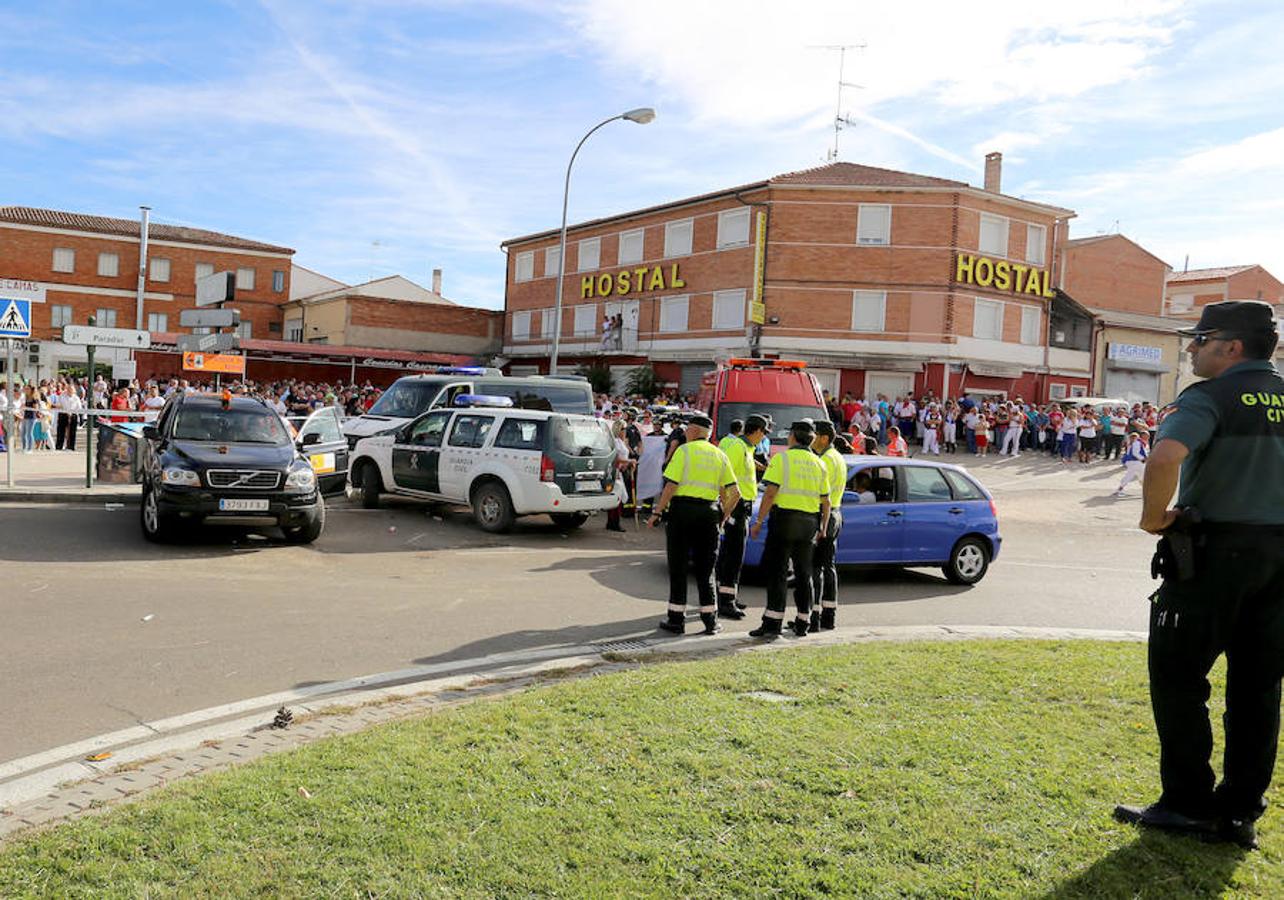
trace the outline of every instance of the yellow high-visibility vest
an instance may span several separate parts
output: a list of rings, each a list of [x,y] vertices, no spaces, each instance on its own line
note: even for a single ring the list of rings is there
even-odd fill
[[[778,485],[774,504],[780,508],[818,514],[822,500],[829,492],[829,478],[824,464],[809,448],[795,447],[777,454],[772,458],[763,477],[763,481]]]
[[[842,456],[832,445],[819,457],[825,466],[828,477],[830,505],[832,510],[839,510],[844,492],[846,488],[847,468]]]
[[[719,447],[727,456],[734,471],[742,500],[751,500],[757,495],[757,472],[755,464],[753,447],[741,437],[734,435],[729,435],[720,441]]]
[[[674,496],[713,501],[718,499],[722,488],[735,483],[737,479],[726,454],[707,440],[702,439],[683,443],[674,452],[663,473],[665,479],[676,483],[678,487]]]

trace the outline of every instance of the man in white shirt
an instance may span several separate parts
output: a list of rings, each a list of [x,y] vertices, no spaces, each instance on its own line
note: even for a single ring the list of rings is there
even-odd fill
[[[60,400],[61,416],[66,422],[66,431],[64,435],[60,429],[60,441],[59,448],[69,451],[75,451],[79,422],[79,418],[76,414],[83,408],[83,404],[79,396],[78,389],[73,385],[68,384]]]

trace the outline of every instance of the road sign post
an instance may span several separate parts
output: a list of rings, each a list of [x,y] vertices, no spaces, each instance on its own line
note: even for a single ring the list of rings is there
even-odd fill
[[[94,416],[90,413],[86,418],[86,434],[85,438],[86,460],[86,488],[92,488],[92,447],[94,435]],[[87,347],[88,367],[88,374],[85,404],[87,410],[93,410],[93,402],[95,370],[94,345],[90,343]],[[95,320],[93,316],[89,318],[91,326]]]
[[[13,458],[17,450],[14,442],[13,387],[14,374],[13,339],[9,337],[6,341],[6,385],[5,389],[7,393],[5,409],[5,441],[7,473],[6,477],[7,487],[14,488]]]

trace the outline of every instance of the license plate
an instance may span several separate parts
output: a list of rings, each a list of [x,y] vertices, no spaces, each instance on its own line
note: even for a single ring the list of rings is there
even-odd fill
[[[600,480],[594,480],[588,480],[578,481],[575,486],[577,492],[602,492],[602,484]]]
[[[265,512],[269,510],[269,501],[265,499],[242,499],[231,498],[219,500],[219,510],[227,512]]]

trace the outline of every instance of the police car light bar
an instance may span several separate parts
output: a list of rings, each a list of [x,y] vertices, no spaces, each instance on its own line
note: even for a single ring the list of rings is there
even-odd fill
[[[512,399],[504,396],[486,395],[460,394],[455,397],[453,405],[457,407],[495,407],[508,408],[514,405]]]
[[[436,370],[438,374],[482,375],[486,374],[485,368],[481,367],[444,367]]]
[[[806,368],[806,362],[799,360],[780,360],[745,358],[732,358],[727,361],[727,365],[734,368],[771,368],[802,369]]]

